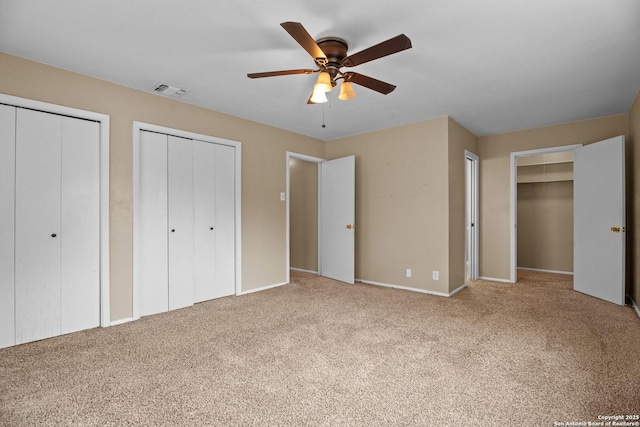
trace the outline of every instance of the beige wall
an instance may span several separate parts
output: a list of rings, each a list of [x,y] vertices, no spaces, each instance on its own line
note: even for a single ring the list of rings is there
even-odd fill
[[[628,174],[631,178],[628,182],[628,194],[632,195],[628,203],[632,208],[628,210],[628,214],[627,223],[629,232],[627,236],[628,243],[627,247],[630,255],[627,262],[628,270],[631,276],[631,288],[630,293],[633,297],[636,303],[640,303],[640,285],[638,281],[640,277],[640,213],[640,171],[640,92],[638,92],[629,113],[629,138],[627,144],[628,153],[627,158],[631,160],[628,164]]]
[[[477,140],[480,159],[480,276],[509,280],[510,273],[510,242],[509,232],[510,196],[510,152],[577,144],[588,144],[619,135],[627,136],[629,127],[629,114],[623,114],[614,116],[593,119],[481,137]]]
[[[442,117],[431,120],[327,142],[325,158],[332,159],[354,154],[356,159],[356,277],[364,280],[445,293],[449,293],[448,228],[448,201],[449,191],[447,175],[448,159],[448,117]],[[440,280],[435,282],[432,278],[432,270],[440,271]],[[407,278],[404,271],[408,268],[412,268],[412,278]]]
[[[449,191],[449,222],[448,226],[449,234],[448,242],[449,260],[449,293],[465,284],[465,173],[465,150],[478,154],[477,137],[451,118],[448,118],[448,175],[449,181],[448,185]]]
[[[518,184],[517,217],[518,230],[517,243],[517,267],[566,272],[573,272],[573,181],[543,181]]]
[[[318,140],[191,105],[153,94],[135,90],[108,82],[0,53],[0,93],[107,114],[111,116],[110,143],[110,197],[111,317],[112,321],[130,317],[132,313],[132,219],[133,211],[132,188],[132,121],[140,121],[242,142],[242,270],[243,290],[249,290],[284,282],[286,278],[285,245],[285,203],[280,201],[279,194],[285,190],[285,162],[287,150],[320,157],[324,154],[324,144]]]
[[[636,278],[638,273],[638,231],[633,214],[640,206],[640,187],[636,164],[640,159],[635,141],[640,133],[640,102],[637,98],[629,114],[607,117],[477,138],[450,118],[444,117],[324,143],[318,140],[133,89],[0,53],[0,93],[108,114],[111,118],[110,195],[111,317],[113,321],[130,317],[132,313],[132,124],[134,120],[235,140],[242,143],[242,225],[243,291],[284,282],[286,277],[285,242],[285,203],[280,201],[279,193],[285,190],[285,151],[330,158],[356,154],[356,277],[366,280],[446,293],[463,284],[464,246],[464,156],[464,148],[480,155],[480,275],[508,279],[509,272],[509,153],[515,151],[580,143],[588,144],[620,134],[627,135],[631,182],[629,186],[635,208],[630,215],[634,238],[629,239],[633,257],[628,263]],[[440,271],[440,280],[435,282],[430,274],[434,270]],[[405,278],[405,268],[413,269],[413,278]],[[634,289],[637,302],[640,291]]]
[[[294,268],[316,272],[318,271],[318,164],[293,158],[290,161],[290,266]]]

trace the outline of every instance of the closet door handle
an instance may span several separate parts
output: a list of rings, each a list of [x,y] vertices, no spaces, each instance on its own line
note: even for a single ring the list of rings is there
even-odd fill
[[[210,227],[210,230],[214,230],[214,227]]]
[[[171,229],[171,232],[175,232],[175,229]]]
[[[54,238],[58,235],[55,233],[54,233],[50,235],[52,236],[50,237]]]

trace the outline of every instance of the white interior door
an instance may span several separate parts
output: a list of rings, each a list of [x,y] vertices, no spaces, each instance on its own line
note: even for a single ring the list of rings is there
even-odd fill
[[[82,119],[63,114],[0,105],[0,347],[28,342],[99,326],[101,322],[101,291],[109,292],[101,287],[101,243],[101,227],[101,166],[101,122],[88,117]]]
[[[14,263],[14,244],[15,230],[14,226],[15,218],[15,135],[16,107],[0,105],[0,348],[15,345],[15,303],[14,298],[15,294]]]
[[[478,216],[478,182],[479,170],[478,172],[479,157],[471,152],[465,151],[465,219],[466,265],[465,284],[467,279],[474,280],[478,280],[478,269],[479,265],[478,260],[479,245],[478,239],[479,235]]]
[[[216,178],[215,184],[216,211],[215,215],[216,223],[215,231],[216,241],[216,256],[215,260],[216,268],[215,280],[216,284],[214,298],[234,295],[236,279],[235,274],[236,263],[235,256],[235,196],[235,149],[230,146],[216,144],[215,168]]]
[[[355,155],[329,161],[321,162],[321,275],[341,281],[353,284],[355,277]]]
[[[624,306],[625,292],[625,185],[624,135],[579,148],[574,151],[574,289],[578,291]]]
[[[192,140],[172,136],[168,136],[168,208],[169,242],[168,250],[169,266],[169,310],[172,310],[193,305],[194,301],[194,202],[193,179],[193,147]]]
[[[140,315],[144,316],[168,311],[168,275],[167,190],[168,182],[167,163],[167,135],[152,132],[140,131],[139,152],[136,215],[136,251],[134,255],[136,259],[135,271],[138,284]]]
[[[60,334],[61,309],[60,304],[60,254],[61,228],[60,207],[61,195],[60,191],[61,161],[60,155],[61,139],[61,116],[22,109],[17,109],[16,154],[15,290],[16,342],[18,344],[55,336]]]
[[[193,172],[194,176],[194,245],[195,249],[194,274],[194,292],[195,302],[201,302],[215,298],[216,248],[216,208],[215,187],[216,183],[215,158],[215,145],[207,142],[194,140]]]
[[[60,240],[61,254],[60,298],[61,310],[61,334],[69,333],[100,326],[100,201],[100,157],[100,126],[98,122],[62,117],[61,140],[61,236]]]
[[[236,193],[239,189],[236,182],[236,168],[240,168],[236,158],[240,155],[238,147],[209,141],[205,135],[192,134],[177,136],[165,133],[173,130],[149,125],[152,129],[148,131],[141,129],[134,143],[135,220],[134,225],[134,318],[189,306],[195,303],[234,294],[236,290],[236,220]]]

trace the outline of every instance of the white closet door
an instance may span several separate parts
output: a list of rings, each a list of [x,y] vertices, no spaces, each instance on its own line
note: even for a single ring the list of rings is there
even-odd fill
[[[60,311],[60,185],[61,163],[60,154],[61,116],[22,109],[17,109],[16,145],[16,167],[15,276],[16,344],[22,343],[59,335],[61,318]]]
[[[215,161],[216,145],[208,142],[194,140],[194,161],[193,165],[194,179],[194,225],[195,229],[194,242],[195,251],[194,280],[195,302],[200,302],[216,298],[215,280],[216,238],[216,202],[215,198],[216,190],[216,176]]]
[[[61,255],[61,333],[63,334],[100,326],[100,289],[99,272],[100,190],[99,181],[100,161],[99,157],[100,125],[96,122],[66,117],[62,117],[61,160],[61,224],[60,233]]]
[[[0,348],[15,345],[14,262],[14,220],[15,170],[15,134],[16,108],[0,104]]]
[[[137,263],[136,267],[140,302],[140,314],[143,316],[168,311],[168,251],[167,185],[167,136],[151,132],[141,131],[140,136],[138,174],[138,201],[136,223],[137,240],[138,244],[136,250]]]
[[[172,136],[168,136],[168,185],[169,255],[169,311],[194,304],[194,227],[193,190],[193,144],[191,140]]]
[[[230,146],[216,144],[215,168],[216,178],[216,227],[216,259],[216,298],[224,296],[233,295],[235,291],[235,149]]]

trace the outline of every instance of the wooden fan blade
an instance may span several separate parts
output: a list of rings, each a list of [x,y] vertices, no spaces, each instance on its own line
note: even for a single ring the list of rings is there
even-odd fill
[[[250,78],[258,78],[278,76],[286,75],[305,74],[313,74],[317,70],[307,69],[295,69],[293,70],[286,70],[266,72],[254,73],[246,74]]]
[[[412,47],[411,40],[406,35],[402,34],[395,37],[351,55],[344,59],[342,65],[347,67],[351,67],[365,63],[386,56],[408,49]]]
[[[280,24],[314,59],[318,63],[326,63],[327,59],[325,54],[312,37],[300,23],[296,22],[285,22]]]
[[[345,81],[357,84],[386,95],[393,91],[397,86],[357,73],[350,72],[345,74]]]

